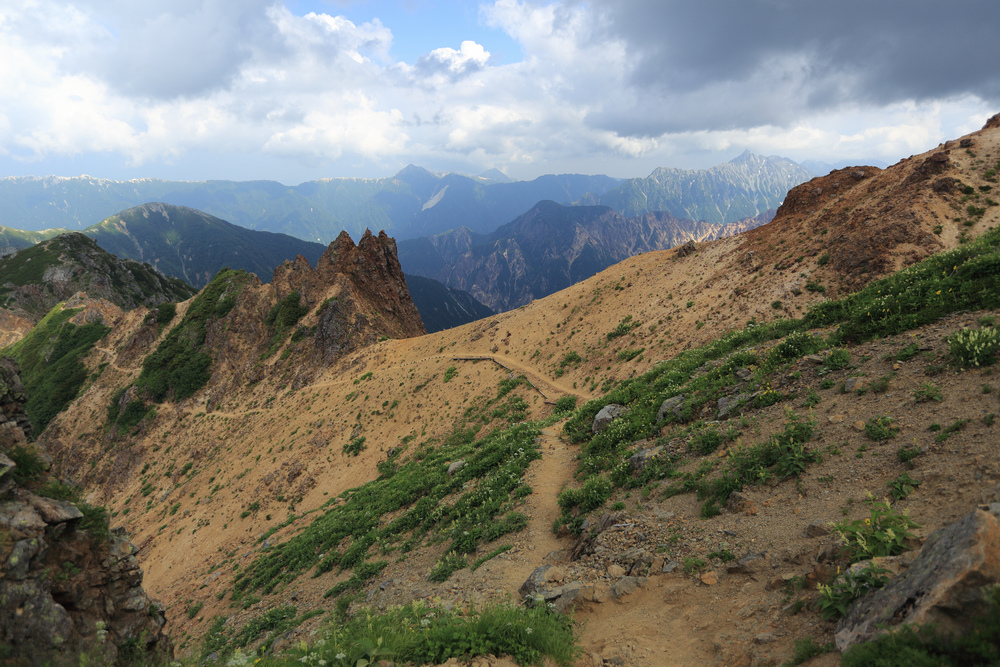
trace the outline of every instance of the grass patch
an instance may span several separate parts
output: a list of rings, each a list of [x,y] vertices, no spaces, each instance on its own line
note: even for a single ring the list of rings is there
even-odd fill
[[[380,478],[330,500],[312,523],[295,536],[261,554],[237,575],[234,585],[234,599],[258,590],[268,593],[315,567],[314,576],[333,570],[359,569],[376,552],[397,549],[405,554],[430,537],[449,542],[449,551],[462,555],[474,552],[480,545],[525,527],[527,518],[513,510],[524,469],[540,455],[534,442],[540,432],[535,424],[523,423],[511,425],[508,419],[521,417],[521,408],[512,392],[523,380],[502,380],[495,397],[469,408],[450,436],[441,441],[425,441],[408,459],[380,468]],[[449,477],[447,473],[448,464],[461,458],[466,464]],[[495,427],[487,434],[477,438],[478,431],[487,424]],[[383,514],[394,513],[394,519],[380,526]]]
[[[40,433],[54,417],[75,399],[88,377],[88,371],[80,361],[111,328],[98,324],[74,325],[68,320],[81,309],[65,309],[57,305],[21,340],[4,350],[5,354],[14,358],[19,364],[27,398],[25,408],[35,433]]]

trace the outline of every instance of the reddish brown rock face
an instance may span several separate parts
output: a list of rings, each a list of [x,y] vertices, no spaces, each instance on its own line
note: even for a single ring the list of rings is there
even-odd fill
[[[424,334],[425,330],[419,314],[411,299],[398,258],[395,240],[382,231],[376,236],[367,230],[356,246],[348,234],[345,230],[330,244],[313,270],[302,256],[275,269],[272,283],[279,299],[297,290],[308,307],[312,308],[331,298],[336,299],[338,313],[347,331],[364,339],[380,337],[405,338]],[[320,308],[318,315],[322,324],[325,311],[330,309],[331,302]],[[328,350],[335,341],[330,340],[321,346]],[[366,322],[356,321],[359,314]],[[326,313],[327,320],[332,314]]]

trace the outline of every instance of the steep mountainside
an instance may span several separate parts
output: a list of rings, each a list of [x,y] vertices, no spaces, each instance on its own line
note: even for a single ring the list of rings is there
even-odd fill
[[[493,315],[494,311],[474,298],[467,292],[446,286],[435,280],[421,276],[406,274],[406,283],[413,301],[419,312],[428,334],[452,328]]]
[[[142,306],[150,307],[165,302],[187,300],[197,291],[179,279],[167,277],[147,264],[129,259],[121,259],[105,251],[89,238],[79,233],[67,233],[0,259],[0,290],[2,307],[18,317],[38,321],[57,303],[68,299],[78,292],[85,292],[93,299],[102,299],[126,311]]]
[[[70,230],[60,228],[31,232],[5,227],[0,227],[0,256],[14,253],[20,249],[26,248],[64,233]]]
[[[237,268],[254,273],[266,281],[276,266],[301,254],[314,264],[325,249],[321,244],[304,241],[290,236],[246,229],[191,208],[159,203],[147,203],[123,211],[85,229],[83,233],[91,237],[104,249],[118,256],[148,262],[164,273],[178,277],[197,287],[203,287],[221,267]]]
[[[142,179],[121,182],[88,177],[58,178],[11,177],[0,179],[0,224],[29,231],[55,227],[81,229],[116,212],[153,201],[197,209],[246,228],[283,233],[303,239],[328,243],[343,229],[359,236],[366,228],[386,230],[400,238],[439,233],[465,224],[484,233],[514,218],[543,198],[569,203],[589,192],[602,194],[620,182],[607,176],[549,175],[527,182],[500,182],[491,178],[468,177],[454,174],[441,175],[410,165],[392,177],[377,179],[334,179],[311,181],[292,187],[269,181],[234,182],[230,181],[182,182]]]
[[[645,252],[673,247],[693,240],[702,241],[740,232],[767,222],[771,214],[727,225],[682,220],[665,213],[649,213],[633,218],[626,218],[605,207],[563,206],[544,200],[520,217],[487,235],[478,235],[465,227],[433,237],[400,242],[400,260],[407,271],[435,278],[448,285],[468,291],[476,298],[498,311],[510,310],[574,284],[628,257]]]
[[[892,544],[894,556],[877,562],[899,581],[939,567],[917,560],[942,541],[935,531],[1000,501],[996,448],[1000,389],[991,367],[963,363],[956,355],[974,335],[1000,343],[996,328],[1000,207],[995,203],[1000,157],[999,116],[984,130],[889,167],[844,169],[793,188],[771,223],[733,237],[641,254],[523,307],[433,335],[393,338],[405,304],[396,273],[387,239],[333,244],[316,270],[290,261],[267,287],[233,274],[209,285],[161,331],[142,310],[125,317],[85,361],[95,380],[40,436],[59,464],[136,537],[148,589],[167,602],[170,634],[193,661],[259,649],[298,661],[369,660],[373,647],[346,634],[324,635],[332,611],[340,633],[353,614],[373,628],[381,609],[418,601],[414,615],[391,617],[407,636],[435,636],[452,611],[521,599],[522,592],[575,612],[588,664],[637,667],[655,664],[780,664],[794,657],[796,639],[832,644],[839,625],[819,614],[825,581],[838,596],[850,592],[846,572],[856,558],[831,528]],[[176,383],[164,361],[187,356],[205,384]],[[867,492],[894,497],[888,506],[867,503]],[[199,342],[200,349],[167,354],[183,341]],[[984,365],[998,361],[992,347],[975,358]],[[535,638],[519,628],[515,646]],[[811,664],[837,664],[836,654]]]
[[[630,179],[599,198],[599,203],[612,208],[626,216],[636,216],[649,211],[666,211],[677,217],[719,223],[727,223],[752,217],[779,206],[789,189],[813,177],[811,172],[789,160],[775,156],[763,157],[747,151],[731,161],[705,170],[688,170],[669,168],[658,168],[647,178]]]
[[[152,203],[130,209],[85,229],[82,233],[95,239],[103,249],[123,258],[148,262],[167,275],[202,286],[220,270],[227,267],[254,273],[268,281],[275,266],[301,255],[314,264],[325,250],[324,246],[284,235],[245,229],[196,210],[171,205]],[[432,331],[454,327],[481,318],[492,312],[465,292],[424,279],[419,289],[412,294],[414,303],[426,321],[432,322]],[[30,327],[22,309],[17,308],[15,302],[37,292],[39,288],[22,286],[18,296],[10,297],[8,309],[18,318],[0,323],[0,342],[13,342]],[[0,233],[0,242],[9,241],[12,253],[17,248],[28,248],[61,230],[37,232],[3,229]],[[32,306],[31,315],[36,319],[48,311],[56,301],[67,298],[83,282],[65,283],[58,283],[65,289],[47,289],[47,297]],[[140,304],[152,305],[154,301],[119,300],[110,300],[128,310]],[[93,293],[94,298],[107,297],[103,291]],[[168,300],[183,300],[186,295]]]

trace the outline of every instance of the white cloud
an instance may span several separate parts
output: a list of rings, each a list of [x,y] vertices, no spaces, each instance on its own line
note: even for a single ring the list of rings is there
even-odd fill
[[[867,157],[891,161],[980,126],[989,111],[988,93],[996,80],[987,67],[960,67],[945,48],[936,55],[962,73],[959,83],[935,72],[925,84],[901,63],[872,62],[870,72],[856,52],[829,42],[834,31],[810,26],[801,40],[759,21],[772,15],[754,0],[729,19],[705,26],[706,7],[645,0],[533,2],[529,0],[496,0],[481,7],[481,21],[514,37],[525,55],[520,62],[495,63],[486,45],[470,39],[432,49],[411,64],[392,61],[393,30],[407,29],[374,19],[360,24],[325,12],[296,16],[279,0],[26,0],[0,10],[0,155],[43,162],[48,156],[116,154],[128,165],[183,163],[188,154],[236,154],[234,160],[282,158],[283,168],[297,164],[291,175],[275,172],[271,177],[288,182],[414,163],[477,170],[498,165],[523,178],[554,170],[636,175],[660,166],[708,166],[744,150],[826,161]],[[786,31],[823,17],[815,7],[801,15],[783,14]],[[868,28],[838,22],[846,45],[856,44]],[[878,98],[871,82],[895,75],[903,82]],[[922,26],[911,16],[893,33],[907,39]],[[961,57],[975,58],[975,45],[962,44]],[[875,23],[892,27],[880,11]]]

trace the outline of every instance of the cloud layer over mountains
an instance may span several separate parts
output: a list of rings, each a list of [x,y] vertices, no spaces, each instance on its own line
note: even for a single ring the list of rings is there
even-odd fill
[[[640,176],[658,166],[703,167],[731,157],[744,149],[831,161],[862,156],[892,161],[979,126],[1000,103],[1000,75],[995,67],[995,26],[1000,24],[1000,5],[969,0],[806,3],[779,0],[679,2],[656,0],[537,1],[501,0],[481,4],[475,34],[502,35],[518,44],[522,53],[498,58],[487,38],[440,44],[408,62],[394,57],[394,40],[409,29],[399,3],[367,3],[372,18],[357,22],[337,14],[338,4],[266,0],[60,0],[0,3],[0,162],[3,173],[46,173],[61,165],[85,166],[90,156],[120,168],[107,177],[146,175],[230,178],[268,177],[290,182],[335,175],[381,175],[411,161],[433,168],[475,171],[497,166],[520,178],[561,171]],[[437,1],[418,10],[441,12],[440,21],[457,20],[454,3]]]

